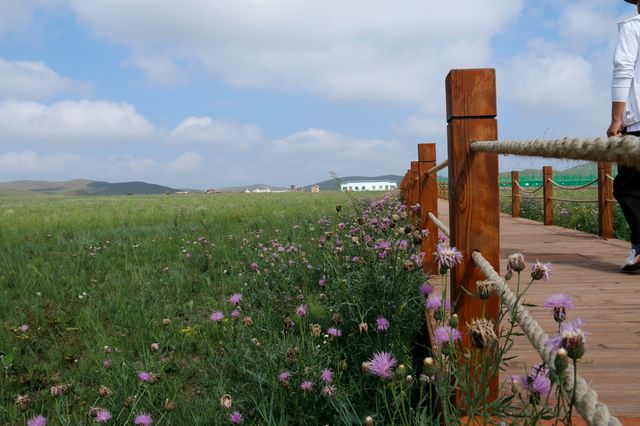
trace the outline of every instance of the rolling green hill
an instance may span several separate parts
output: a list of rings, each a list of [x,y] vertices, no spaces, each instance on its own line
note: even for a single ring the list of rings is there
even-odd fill
[[[142,182],[127,182],[113,183],[80,179],[71,180],[61,182],[39,181],[33,181],[25,180],[0,183],[0,194],[7,195],[47,194],[60,195],[116,195],[139,194],[153,194],[172,193],[180,190],[174,188]]]

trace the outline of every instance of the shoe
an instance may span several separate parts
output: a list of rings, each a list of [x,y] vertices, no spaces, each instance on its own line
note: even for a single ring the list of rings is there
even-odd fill
[[[628,257],[626,258],[621,267],[620,270],[624,272],[631,272],[640,270],[640,250],[632,248]]]

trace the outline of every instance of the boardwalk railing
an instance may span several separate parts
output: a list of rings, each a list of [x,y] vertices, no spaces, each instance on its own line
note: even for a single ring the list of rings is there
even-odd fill
[[[451,300],[455,300],[459,323],[463,329],[475,318],[486,317],[495,320],[498,316],[499,302],[497,296],[493,296],[487,305],[475,297],[477,282],[488,278],[496,283],[499,297],[517,316],[518,322],[532,345],[549,368],[553,369],[555,352],[546,345],[547,335],[511,291],[499,274],[499,215],[498,154],[573,159],[603,162],[599,167],[599,186],[608,188],[611,177],[611,166],[603,163],[614,162],[640,168],[640,139],[630,136],[595,139],[568,138],[556,140],[497,141],[495,73],[494,69],[475,69],[471,70],[451,70],[446,79],[448,158],[445,164],[435,165],[435,144],[418,144],[419,161],[413,163],[399,186],[407,205],[420,204],[421,220],[431,232],[423,241],[423,250],[428,254],[435,252],[437,233],[432,231],[436,226],[449,235],[450,243],[473,260],[462,263],[451,270],[450,291]],[[591,425],[616,425],[621,424],[598,399],[596,393],[579,377],[574,381],[572,366],[563,372],[569,390],[575,389],[575,406],[584,419]],[[449,228],[430,218],[437,218],[437,205],[438,183],[434,172],[448,166]],[[545,195],[551,202],[554,182],[548,167],[543,187]],[[437,270],[430,255],[426,257],[425,271],[433,273]],[[599,195],[600,202],[611,204],[611,193],[604,189]],[[497,395],[498,376],[489,383],[493,395]],[[469,333],[463,333],[463,344],[470,347]],[[518,187],[516,178],[513,188]]]

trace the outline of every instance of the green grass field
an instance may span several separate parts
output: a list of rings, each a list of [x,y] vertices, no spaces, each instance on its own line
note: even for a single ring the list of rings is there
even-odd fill
[[[336,216],[336,204],[350,204],[352,199],[341,193],[295,193],[287,194],[240,194],[97,197],[3,197],[0,206],[0,350],[2,370],[0,377],[0,425],[26,424],[26,419],[41,412],[50,418],[50,424],[90,424],[89,408],[96,406],[110,408],[116,425],[129,423],[138,411],[146,411],[165,424],[215,424],[218,401],[230,379],[228,363],[236,361],[216,344],[220,337],[203,325],[220,300],[245,286],[247,265],[240,253],[243,240],[259,233],[295,241],[308,239],[321,216]],[[142,370],[157,373],[161,379],[152,385],[140,383],[136,375]],[[52,386],[70,387],[60,396],[51,395]],[[109,396],[100,396],[101,385],[111,389]],[[15,401],[20,394],[29,399],[23,405]],[[152,343],[159,343],[159,350],[152,349]],[[112,365],[104,369],[105,359]]]

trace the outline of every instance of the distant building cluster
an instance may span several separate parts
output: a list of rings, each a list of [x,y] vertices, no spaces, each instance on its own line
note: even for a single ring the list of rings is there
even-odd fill
[[[341,183],[341,191],[386,191],[393,190],[397,188],[397,182],[393,181],[383,181],[377,180],[373,181],[361,180],[355,180],[353,181],[348,181]]]

